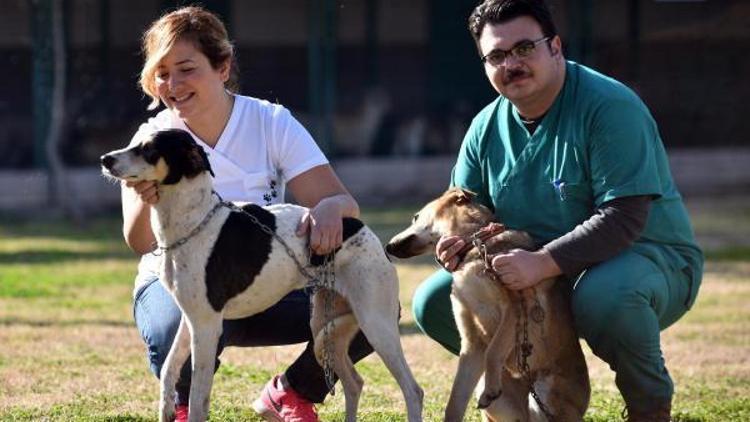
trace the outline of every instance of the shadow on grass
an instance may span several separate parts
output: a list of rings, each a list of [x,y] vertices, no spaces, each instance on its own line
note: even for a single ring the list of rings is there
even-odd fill
[[[113,259],[111,258],[124,259],[135,258],[134,254],[123,247],[122,250],[105,250],[94,252],[74,252],[55,250],[26,250],[18,252],[8,253],[0,253],[0,264],[37,264],[58,263],[70,261]]]
[[[83,240],[102,241],[113,240],[122,241],[121,227],[122,221],[119,216],[113,215],[98,217],[88,221],[82,225],[77,225],[63,218],[50,218],[44,219],[37,217],[28,217],[10,216],[0,213],[0,234],[4,237],[55,237],[73,240]]]
[[[411,335],[420,335],[424,333],[421,330],[416,324],[415,322],[405,323],[399,323],[399,332],[402,336]]]
[[[134,326],[132,321],[108,320],[86,320],[82,319],[60,320],[37,320],[9,317],[11,318],[0,318],[0,327],[4,326],[8,327],[13,326],[28,326],[36,328],[57,327],[84,326],[126,327]]]
[[[707,260],[729,262],[733,262],[750,261],[750,246],[734,246],[732,247],[725,247],[706,251],[705,256]]]

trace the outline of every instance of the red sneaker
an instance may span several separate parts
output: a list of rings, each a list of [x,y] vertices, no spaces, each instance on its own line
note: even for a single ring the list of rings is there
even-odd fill
[[[276,422],[320,422],[313,403],[302,397],[291,388],[281,389],[281,382],[278,375],[267,383],[262,392],[260,397],[253,402],[253,407],[257,413],[267,421]]]
[[[175,417],[174,422],[188,422],[188,412],[189,408],[188,405],[176,405],[175,408]]]

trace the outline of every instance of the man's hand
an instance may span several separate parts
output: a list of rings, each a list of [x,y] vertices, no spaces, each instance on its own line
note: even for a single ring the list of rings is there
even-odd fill
[[[159,198],[157,185],[155,181],[143,181],[133,182],[127,181],[123,183],[125,186],[134,190],[141,200],[143,202],[147,204],[152,205],[158,202]]]
[[[309,246],[314,253],[320,255],[324,255],[332,252],[342,244],[343,240],[343,233],[342,214],[339,206],[333,201],[327,201],[324,199],[316,206],[308,211],[302,218],[298,226],[296,234],[301,237],[309,234]]]
[[[466,244],[465,240],[460,236],[442,236],[436,245],[435,255],[446,270],[450,272],[454,271],[460,263],[461,257],[457,255]]]
[[[466,240],[459,236],[442,236],[439,240],[436,246],[435,256],[445,269],[450,272],[454,271],[460,263],[462,257],[457,255],[467,244]],[[501,235],[505,228],[502,224],[496,223],[491,223],[480,229],[477,234],[489,248],[501,239]]]
[[[512,290],[520,290],[533,287],[543,280],[552,277],[562,274],[561,270],[549,253],[544,249],[534,252],[519,249],[515,249],[506,253],[496,255],[492,260],[492,268],[501,278],[501,282],[508,288]]]

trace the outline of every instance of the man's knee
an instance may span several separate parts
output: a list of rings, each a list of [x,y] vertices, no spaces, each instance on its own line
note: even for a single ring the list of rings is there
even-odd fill
[[[412,313],[415,321],[422,331],[427,332],[432,325],[433,325],[430,316],[430,309],[434,309],[435,303],[437,300],[434,289],[424,284],[420,284],[413,295],[412,304]]]
[[[425,333],[453,353],[458,353],[460,346],[460,340],[453,315],[450,296],[452,283],[452,275],[444,271],[438,271],[420,285],[414,293],[412,304],[412,312],[418,327]]]
[[[571,302],[572,309],[579,332],[583,335],[591,329],[601,329],[606,326],[611,326],[614,316],[631,308],[647,307],[651,305],[651,301],[658,295],[656,286],[663,287],[663,275],[657,266],[647,258],[630,251],[626,251],[621,254],[609,260],[603,262],[585,271],[576,282],[573,291]]]
[[[593,296],[591,292],[584,291],[574,293],[572,303],[575,325],[580,337],[584,338],[595,354],[612,365],[616,365],[615,359],[617,348],[625,347],[629,349],[637,350],[649,354],[653,352],[647,349],[656,347],[658,353],[658,337],[659,333],[658,320],[654,311],[650,305],[648,297],[635,289],[615,292],[610,295],[601,295],[597,298]],[[654,343],[654,335],[657,339]]]
[[[574,319],[574,323],[579,336],[583,338],[590,343],[595,342],[608,323],[612,316],[619,312],[617,301],[611,300],[611,297],[602,294],[595,289],[591,289],[583,287],[574,290],[571,300],[571,306]]]

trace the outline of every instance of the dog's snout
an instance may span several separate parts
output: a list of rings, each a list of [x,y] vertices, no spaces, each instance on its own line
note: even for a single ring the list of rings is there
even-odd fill
[[[400,258],[407,258],[415,255],[411,251],[416,236],[412,234],[405,237],[398,236],[392,239],[385,247],[386,252],[390,255]]]
[[[114,164],[116,160],[116,158],[112,156],[107,154],[100,157],[101,165],[107,169],[111,169]]]

